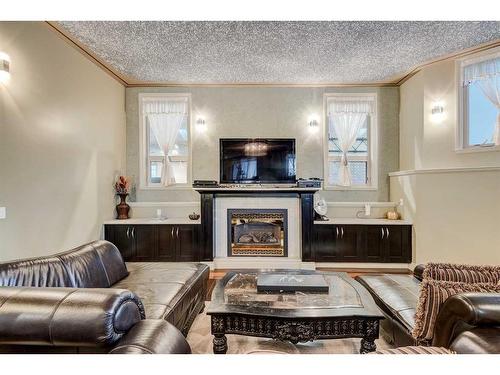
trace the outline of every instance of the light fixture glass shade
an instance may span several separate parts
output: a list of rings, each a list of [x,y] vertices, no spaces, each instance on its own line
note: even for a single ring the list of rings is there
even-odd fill
[[[248,156],[254,156],[252,157],[260,156],[264,156],[267,154],[268,150],[268,146],[266,143],[262,142],[252,142],[245,144],[244,149],[245,155]]]

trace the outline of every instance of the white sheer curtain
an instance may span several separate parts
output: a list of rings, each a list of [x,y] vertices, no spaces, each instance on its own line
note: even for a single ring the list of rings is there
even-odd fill
[[[348,100],[343,99],[339,100],[330,100],[328,117],[329,125],[329,133],[337,135],[339,147],[342,153],[339,170],[339,177],[337,185],[344,186],[352,186],[352,180],[351,172],[349,167],[348,152],[355,142],[359,131],[367,119],[367,116],[373,112],[373,101],[362,97]]]
[[[165,187],[176,183],[174,174],[168,156],[169,152],[174,148],[179,131],[187,117],[187,102],[175,100],[170,101],[162,100],[146,102],[143,107],[150,127],[150,130],[162,151],[164,156],[164,165],[162,169],[161,182]]]
[[[500,57],[495,57],[497,58],[490,59],[469,65],[464,68],[464,85],[469,85],[472,83],[477,83],[483,94],[497,109],[497,117],[492,138],[495,145],[500,145]]]

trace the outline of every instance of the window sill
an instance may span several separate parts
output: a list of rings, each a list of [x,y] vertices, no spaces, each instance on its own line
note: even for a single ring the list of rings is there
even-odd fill
[[[500,146],[472,146],[474,147],[461,148],[455,149],[455,152],[460,154],[467,153],[487,152],[491,152],[500,151]]]
[[[175,185],[173,186],[167,186],[169,187],[161,186],[141,186],[140,185],[139,190],[144,190],[163,191],[172,191],[181,190],[179,191],[193,190],[192,186],[190,185]]]
[[[377,191],[379,187],[371,186],[351,186],[347,187],[341,186],[325,186],[324,185],[323,190],[332,191]]]

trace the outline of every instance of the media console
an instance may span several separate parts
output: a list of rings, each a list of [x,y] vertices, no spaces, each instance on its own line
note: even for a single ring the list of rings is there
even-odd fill
[[[352,223],[338,222],[334,220],[326,222],[314,222],[314,193],[321,189],[291,187],[287,188],[257,187],[214,187],[212,188],[194,188],[201,194],[201,213],[200,246],[201,260],[212,261],[216,252],[216,243],[213,238],[216,231],[214,219],[217,215],[215,203],[217,199],[226,198],[246,198],[295,198],[299,200],[300,213],[299,217],[300,243],[300,258],[303,262],[332,263],[342,262],[365,263],[411,263],[412,255],[412,227],[410,223],[404,221],[372,220],[354,219]]]

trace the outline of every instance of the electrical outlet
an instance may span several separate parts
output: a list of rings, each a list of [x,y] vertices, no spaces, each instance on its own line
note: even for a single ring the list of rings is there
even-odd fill
[[[364,208],[365,210],[365,216],[370,216],[371,212],[371,205],[369,204],[365,204]]]
[[[6,219],[6,207],[0,207],[0,219]]]

